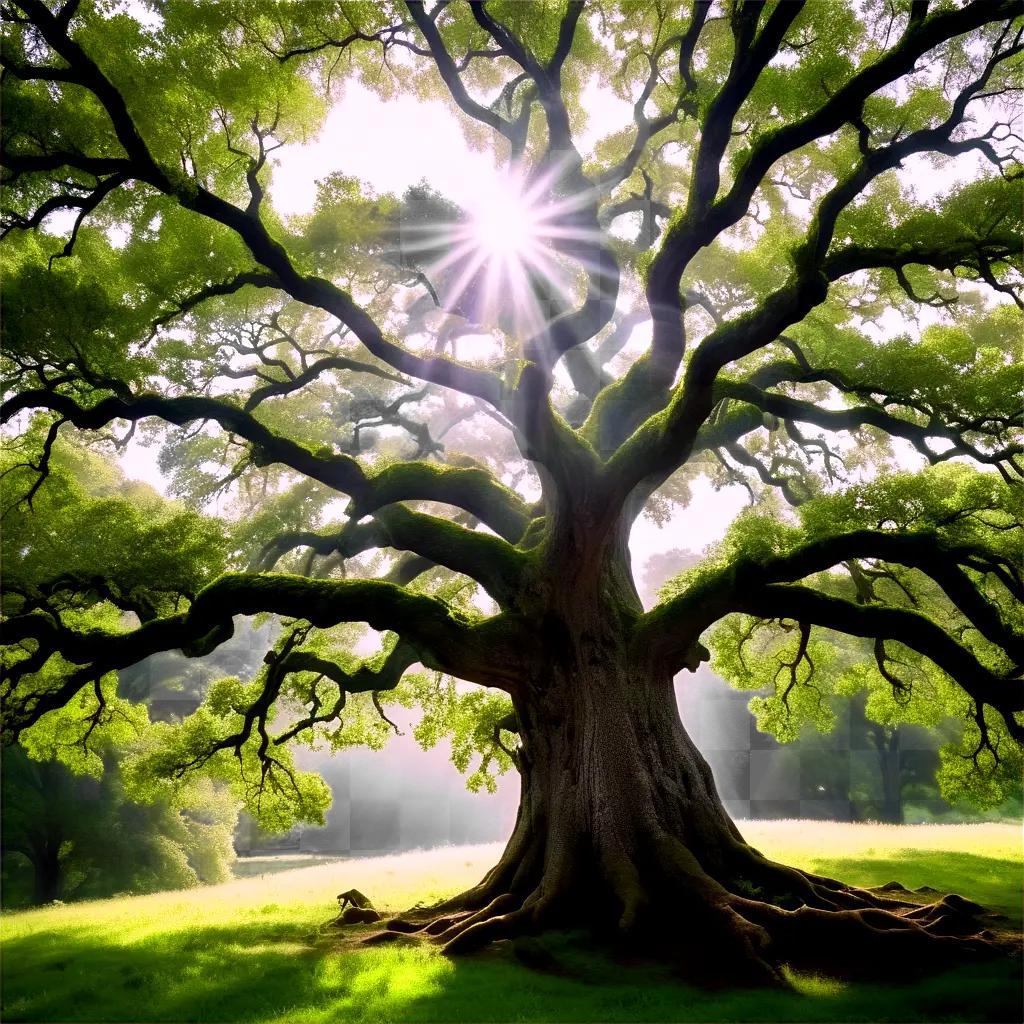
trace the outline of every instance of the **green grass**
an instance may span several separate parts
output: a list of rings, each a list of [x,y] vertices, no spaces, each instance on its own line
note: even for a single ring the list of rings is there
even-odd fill
[[[473,882],[499,853],[492,845],[338,862],[242,879],[215,887],[9,913],[2,915],[3,1021],[245,1021],[290,1024],[310,1022],[438,1021],[1021,1021],[1019,966],[1005,961],[961,969],[910,984],[887,986],[843,983],[823,978],[797,978],[795,993],[704,992],[679,984],[663,970],[621,967],[558,936],[543,940],[570,972],[568,977],[535,972],[497,954],[452,963],[428,948],[342,948],[337,932],[326,926],[334,911],[333,893],[356,886],[381,905],[401,907],[438,897]],[[999,909],[1020,924],[1022,857],[1020,830],[1013,826],[878,826],[774,822],[746,824],[744,834],[767,855],[869,886],[893,880],[956,892]]]

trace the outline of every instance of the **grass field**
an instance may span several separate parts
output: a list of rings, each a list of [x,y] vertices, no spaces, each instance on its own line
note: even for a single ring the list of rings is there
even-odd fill
[[[439,898],[476,881],[500,852],[494,845],[452,848],[370,859],[354,859],[245,878],[213,887],[2,914],[3,1021],[243,1021],[303,1024],[307,1022],[444,1021],[1021,1021],[1022,1009],[1019,964],[999,961],[897,986],[854,985],[821,978],[796,978],[793,993],[709,993],[678,984],[663,970],[620,967],[557,937],[545,941],[569,970],[569,976],[538,973],[496,954],[452,963],[429,948],[348,948],[330,926],[336,892],[355,886],[381,906],[396,909]],[[751,822],[742,826],[746,837],[767,855],[866,886],[896,879],[911,888],[926,884],[975,899],[1021,923],[1022,838],[1016,825],[889,826],[807,822]]]

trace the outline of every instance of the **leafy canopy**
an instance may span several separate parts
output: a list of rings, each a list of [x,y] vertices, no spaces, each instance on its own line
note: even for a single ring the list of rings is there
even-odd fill
[[[867,713],[879,722],[961,720],[963,737],[942,753],[945,790],[993,804],[1018,769],[1024,728],[1021,339],[1021,149],[1011,124],[1023,53],[1020,0],[930,3],[384,3],[231,1],[217,4],[18,1],[4,8],[4,405],[4,739],[93,772],[101,738],[135,744],[124,771],[139,792],[167,794],[199,772],[220,780],[271,828],[323,817],[329,796],[320,780],[296,769],[289,743],[382,744],[390,731],[387,703],[421,709],[420,742],[451,741],[453,760],[477,787],[518,762],[516,710],[545,670],[547,628],[571,551],[601,563],[596,595],[629,649],[663,675],[711,661],[733,684],[753,690],[759,724],[785,740],[807,723],[830,726],[829,696],[867,690]],[[346,121],[345,88],[355,82],[378,96],[444,104],[468,143],[506,170],[488,210],[415,179],[401,196],[327,165],[301,214],[280,205],[278,152],[330,130],[337,152],[375,145]],[[744,487],[752,507],[644,613],[621,552],[639,514],[665,523],[695,499],[700,484]],[[130,667],[169,650],[200,659],[223,647],[243,616],[267,616],[280,627],[259,670],[212,680],[187,720],[151,725],[128,697]],[[155,449],[170,497],[124,480],[110,458],[139,442]]]

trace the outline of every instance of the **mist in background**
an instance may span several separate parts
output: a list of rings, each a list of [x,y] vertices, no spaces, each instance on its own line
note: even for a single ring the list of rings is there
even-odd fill
[[[720,795],[733,818],[914,821],[948,820],[953,811],[939,796],[934,781],[938,747],[944,739],[934,731],[904,726],[883,735],[863,715],[863,700],[852,699],[839,706],[835,731],[826,735],[811,734],[785,747],[757,729],[747,706],[752,694],[734,690],[704,666],[696,674],[680,673],[675,684],[678,707],[687,730],[710,763]],[[506,840],[513,827],[519,798],[519,777],[514,771],[498,778],[496,793],[471,793],[450,760],[447,742],[423,751],[412,736],[418,712],[391,707],[388,712],[400,729],[383,750],[351,749],[334,753],[296,750],[299,766],[320,772],[331,786],[334,800],[325,827],[299,826],[283,837],[263,835],[244,814],[235,840],[240,856],[277,852],[319,855],[372,855],[397,851]],[[644,606],[651,607],[663,582],[698,560],[691,551],[675,547],[649,556],[636,573]],[[254,670],[264,655],[263,638],[253,633],[252,665]]]

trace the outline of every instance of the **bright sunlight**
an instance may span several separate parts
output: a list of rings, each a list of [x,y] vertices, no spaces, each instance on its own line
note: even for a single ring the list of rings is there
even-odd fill
[[[554,165],[528,179],[516,170],[476,170],[459,199],[463,213],[456,219],[441,219],[414,227],[406,233],[404,245],[411,254],[432,256],[425,271],[437,293],[439,304],[449,312],[458,312],[486,331],[496,327],[521,340],[542,329],[559,308],[571,308],[581,298],[575,294],[576,275],[558,253],[599,239],[598,232],[570,226],[572,213],[580,206],[580,196],[564,199],[555,196],[553,187],[563,168]]]
[[[528,261],[540,243],[537,214],[522,197],[510,191],[503,196],[495,196],[492,200],[475,212],[471,230],[476,244],[490,258],[510,267]]]

